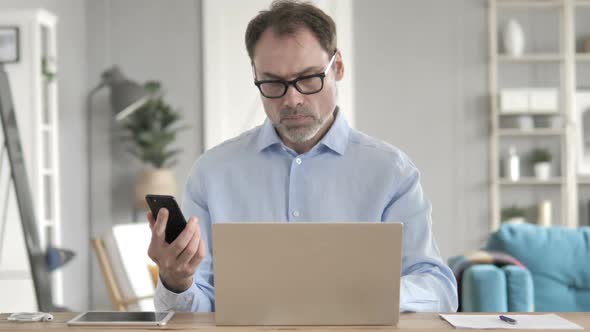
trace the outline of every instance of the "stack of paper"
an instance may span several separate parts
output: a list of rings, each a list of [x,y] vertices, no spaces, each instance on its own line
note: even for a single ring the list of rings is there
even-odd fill
[[[515,325],[500,320],[499,314],[477,314],[473,315],[461,314],[441,314],[439,316],[456,328],[461,329],[526,329],[549,330],[557,329],[564,330],[583,330],[582,327],[555,314],[541,314],[537,315],[525,314],[505,315],[517,321]]]

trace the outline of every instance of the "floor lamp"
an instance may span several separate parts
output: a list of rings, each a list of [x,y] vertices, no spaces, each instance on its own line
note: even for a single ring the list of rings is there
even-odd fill
[[[92,198],[92,154],[91,150],[92,146],[92,98],[97,92],[106,87],[110,88],[110,103],[114,118],[118,122],[123,120],[146,103],[150,97],[149,93],[144,87],[137,83],[126,78],[117,66],[113,66],[102,73],[101,78],[101,82],[89,92],[87,99],[87,133],[88,137],[87,142],[88,180],[88,191],[87,195],[88,201],[88,229],[89,237],[88,246],[90,246],[93,235],[93,227],[92,223],[93,219]],[[92,251],[89,247],[88,255],[89,307],[91,309],[93,301]]]

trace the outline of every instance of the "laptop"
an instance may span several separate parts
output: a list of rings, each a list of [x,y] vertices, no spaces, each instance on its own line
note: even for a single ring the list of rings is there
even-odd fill
[[[399,317],[399,300],[403,225],[399,223],[378,223],[368,222],[346,223],[219,223],[213,224],[213,244],[215,287],[215,315],[216,325],[396,325]]]

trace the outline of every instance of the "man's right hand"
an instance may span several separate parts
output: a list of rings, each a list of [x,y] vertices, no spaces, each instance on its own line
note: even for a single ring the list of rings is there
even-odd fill
[[[193,282],[193,276],[199,264],[206,257],[206,248],[205,243],[201,238],[201,230],[196,217],[191,217],[186,226],[179,236],[169,245],[165,240],[165,231],[169,213],[168,210],[163,208],[158,212],[157,221],[150,211],[147,215],[151,229],[152,236],[148,251],[148,255],[157,265],[159,269],[159,275],[163,284],[171,291],[180,293],[190,288]]]

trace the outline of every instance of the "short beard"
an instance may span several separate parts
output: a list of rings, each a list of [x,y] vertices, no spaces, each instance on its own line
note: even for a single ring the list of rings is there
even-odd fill
[[[308,108],[301,107],[299,108],[286,108],[281,110],[279,122],[275,125],[278,132],[285,138],[291,142],[298,144],[307,142],[314,138],[320,130],[325,122],[325,118],[317,115],[307,109]],[[303,115],[313,117],[313,122],[309,125],[298,125],[288,126],[282,124],[282,119],[288,116],[292,116],[295,115]]]

